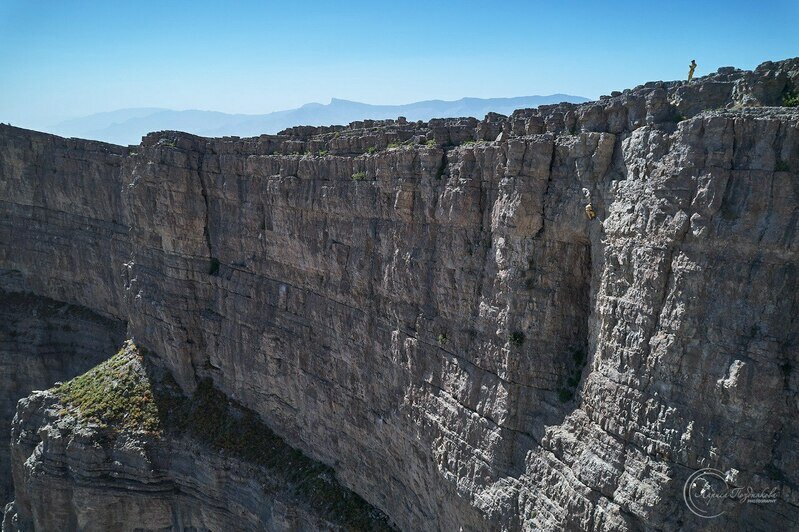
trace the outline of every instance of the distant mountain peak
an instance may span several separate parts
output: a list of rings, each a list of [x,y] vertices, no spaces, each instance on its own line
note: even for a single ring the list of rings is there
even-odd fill
[[[305,104],[298,108],[258,115],[230,114],[213,111],[189,110],[178,111],[160,108],[124,109],[96,114],[63,122],[52,128],[51,132],[64,136],[71,136],[104,141],[123,145],[138,144],[143,136],[152,131],[175,130],[206,136],[255,136],[265,133],[276,133],[291,126],[344,124],[363,119],[385,119],[403,116],[412,121],[440,118],[473,116],[481,120],[489,111],[507,115],[516,109],[563,102],[579,103],[589,100],[583,97],[560,94],[545,96],[529,96],[510,98],[478,98],[468,97],[453,101],[430,100],[397,105],[375,105],[339,98],[331,98],[328,104],[313,102]]]

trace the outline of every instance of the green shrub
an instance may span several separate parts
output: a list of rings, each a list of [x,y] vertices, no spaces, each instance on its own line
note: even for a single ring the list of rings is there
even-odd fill
[[[775,172],[786,172],[790,171],[790,167],[785,161],[781,160],[777,160],[776,164],[775,165]]]
[[[371,154],[373,154],[377,152],[377,148],[373,146],[367,148],[366,153]]]
[[[357,172],[353,174],[352,173],[351,179],[354,180],[359,181],[364,180],[368,177],[366,173],[361,171],[362,172]]]
[[[144,432],[154,435],[186,436],[211,449],[257,465],[282,480],[292,496],[336,523],[346,523],[354,530],[392,530],[386,517],[377,512],[360,497],[340,484],[333,469],[306,456],[298,450],[293,448],[261,422],[257,414],[233,401],[215,387],[210,379],[201,380],[192,397],[183,396],[173,377],[147,365],[148,354],[129,341],[117,354],[86,373],[52,389],[63,405],[62,415],[69,413],[99,425],[110,438],[124,431]]]
[[[581,379],[583,370],[587,362],[587,357],[584,350],[577,348],[572,353],[572,360],[570,364],[569,373],[565,378],[565,386],[561,387],[558,393],[559,400],[564,403],[569,401],[575,396],[576,390]]]
[[[799,92],[795,89],[789,89],[784,92],[783,98],[783,106],[790,107],[799,107]]]
[[[446,334],[447,333],[440,333],[437,338],[438,343],[441,345],[447,344],[448,338]]]
[[[209,275],[216,276],[218,275],[220,267],[220,262],[217,258],[213,257],[211,257],[209,267]]]
[[[513,331],[509,336],[509,342],[514,346],[519,347],[524,344],[525,337],[524,333],[520,331]]]
[[[565,388],[563,388],[559,390],[558,395],[560,402],[565,403],[571,400],[574,396],[574,392],[572,390]]]
[[[158,432],[161,428],[160,418],[150,381],[143,366],[141,354],[132,342],[127,342],[123,348],[114,356],[85,373],[53,389],[55,394],[63,404],[66,410],[81,418],[113,430],[127,430],[143,432]]]
[[[329,151],[327,150],[319,150],[318,152],[318,156],[325,156],[329,154]]]
[[[784,376],[787,378],[789,377],[792,371],[792,367],[791,362],[786,360],[780,366],[781,371],[782,371]]]
[[[435,140],[433,139],[429,139],[431,140],[426,141],[425,145],[428,147],[436,147],[437,145]]]
[[[256,413],[230,401],[222,392],[215,388],[210,379],[204,379],[198,386],[193,397],[175,402],[173,408],[167,414],[179,427],[214,449],[223,451],[269,469],[292,484],[294,496],[321,512],[329,513],[349,523],[357,530],[388,529],[387,523],[375,518],[369,505],[359,496],[343,488],[337,480],[333,469],[309,458],[299,451],[289,446],[260,421]]]

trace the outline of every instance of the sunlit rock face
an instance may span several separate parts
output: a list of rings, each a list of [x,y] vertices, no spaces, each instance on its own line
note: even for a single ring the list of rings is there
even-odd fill
[[[588,104],[551,106],[483,119],[358,122],[347,127],[293,128],[273,137],[207,139],[174,132],[153,133],[129,149],[0,127],[2,233],[0,267],[35,294],[85,306],[128,323],[128,334],[161,362],[187,394],[204,379],[255,413],[289,444],[334,469],[339,480],[386,514],[399,529],[452,530],[554,529],[789,528],[799,526],[797,388],[799,367],[797,200],[799,196],[799,110],[781,105],[799,83],[799,60],[763,64],[751,73],[730,68],[692,82],[654,82]],[[687,508],[682,493],[689,474],[707,466],[725,473],[730,486],[778,492],[775,503],[732,502],[713,520],[702,519]]]

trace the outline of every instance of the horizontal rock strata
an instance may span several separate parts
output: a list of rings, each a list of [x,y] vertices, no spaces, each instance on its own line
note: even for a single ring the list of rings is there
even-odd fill
[[[799,195],[799,109],[782,106],[799,85],[799,60],[763,64],[752,72],[730,69],[690,82],[654,82],[586,104],[550,106],[478,119],[364,122],[326,128],[297,127],[272,137],[207,139],[174,132],[152,133],[136,147],[124,148],[0,127],[0,265],[7,279],[43,296],[85,306],[128,322],[130,336],[159,357],[186,394],[208,379],[226,396],[252,410],[289,444],[334,469],[340,481],[386,513],[400,529],[495,530],[524,528],[610,530],[743,527],[760,530],[799,527],[797,390],[799,378],[797,199]],[[773,504],[734,504],[711,522],[693,515],[683,502],[683,484],[692,472],[705,466],[722,470],[733,486],[778,490]]]
[[[108,353],[121,343],[125,334],[125,326],[120,322],[102,317],[84,307],[62,303],[26,293],[7,292],[0,290],[0,383],[0,434],[4,435],[0,449],[0,500],[4,504],[13,498],[8,438],[17,401],[35,390],[47,389],[55,382],[69,379],[89,369],[106,358]]]
[[[128,343],[119,353],[90,372],[52,390],[36,393],[21,401],[11,434],[15,457],[14,478],[18,487],[15,502],[8,507],[2,530],[78,530],[87,531],[128,530],[148,531],[169,530],[391,530],[385,516],[339,485],[332,470],[301,455],[256,421],[252,413],[230,402],[207,382],[190,399],[181,397],[171,379],[144,360],[134,345]]]

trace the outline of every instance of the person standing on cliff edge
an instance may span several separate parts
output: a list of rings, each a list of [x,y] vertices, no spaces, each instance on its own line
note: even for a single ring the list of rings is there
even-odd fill
[[[689,69],[688,79],[689,83],[692,80],[693,76],[695,70],[697,65],[694,59],[692,59],[691,64],[690,62]]]

